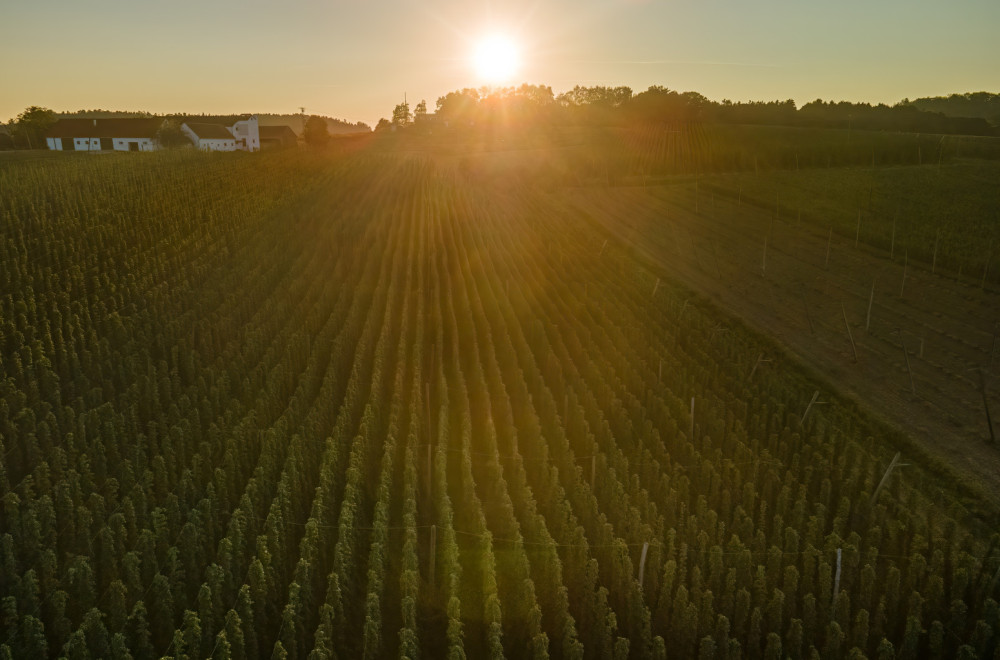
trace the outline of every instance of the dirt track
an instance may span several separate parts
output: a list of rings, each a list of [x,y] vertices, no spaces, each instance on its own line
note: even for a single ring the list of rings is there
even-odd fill
[[[991,445],[978,370],[982,369],[995,430],[1000,409],[998,393],[1000,294],[930,272],[930,268],[905,261],[903,254],[890,255],[821,229],[733,200],[696,198],[693,186],[681,189],[659,186],[574,190],[566,195],[565,202],[603,227],[680,281],[771,337],[809,367],[825,376],[835,389],[900,429],[1000,503],[1000,444]],[[848,332],[856,344],[857,362]]]

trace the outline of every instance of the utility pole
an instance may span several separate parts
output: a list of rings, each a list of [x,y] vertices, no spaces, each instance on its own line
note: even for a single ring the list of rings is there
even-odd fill
[[[301,131],[304,136],[305,120],[304,115],[305,111],[305,107],[304,106],[300,106],[300,113]]]

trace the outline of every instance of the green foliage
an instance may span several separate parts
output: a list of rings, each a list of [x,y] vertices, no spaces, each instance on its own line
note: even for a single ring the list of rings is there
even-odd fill
[[[330,136],[327,124],[324,118],[312,114],[305,122],[303,133],[303,138],[306,144],[312,146],[324,146],[329,142]]]
[[[992,579],[998,554],[988,524],[960,506],[949,487],[915,464],[874,503],[863,504],[893,451],[875,422],[835,399],[812,414],[804,429],[799,416],[818,386],[784,361],[746,378],[765,343],[646,269],[535,186],[480,186],[451,159],[386,153],[381,146],[351,154],[285,151],[270,158],[207,159],[179,151],[135,159],[61,159],[0,163],[0,457],[0,647],[7,656],[290,658],[668,657],[952,657],[995,653],[998,616]],[[837,548],[844,554],[839,594],[832,586]],[[690,397],[698,404],[691,434]]]
[[[56,114],[50,109],[37,106],[31,106],[20,112],[14,121],[19,134],[27,144],[28,148],[37,149],[45,148],[45,133],[57,120]]]
[[[163,122],[156,132],[156,139],[160,146],[166,148],[174,148],[191,145],[191,141],[181,129],[181,122],[171,119],[163,120]]]
[[[394,107],[392,115],[392,124],[397,127],[401,127],[405,126],[413,121],[413,115],[410,110],[408,102],[403,102]]]

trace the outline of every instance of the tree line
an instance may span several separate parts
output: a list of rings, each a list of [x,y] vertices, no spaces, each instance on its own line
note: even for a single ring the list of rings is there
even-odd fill
[[[382,119],[375,129],[429,126],[428,118],[448,127],[503,125],[515,127],[544,125],[632,126],[646,124],[710,123],[771,125],[992,136],[1000,133],[982,114],[963,116],[942,112],[935,104],[904,101],[893,105],[815,100],[798,107],[793,100],[755,101],[712,101],[696,91],[680,92],[657,84],[637,94],[628,86],[578,86],[557,95],[549,86],[524,84],[518,87],[467,88],[453,91],[437,99],[436,112],[428,116],[424,100],[422,112],[411,113],[407,103],[395,105],[391,120]]]

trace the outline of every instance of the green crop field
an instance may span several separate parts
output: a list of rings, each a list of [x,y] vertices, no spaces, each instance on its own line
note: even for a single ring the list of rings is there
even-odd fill
[[[0,658],[648,658],[978,658],[1000,654],[1000,516],[945,472],[911,460],[895,466],[899,434],[772,349],[770,341],[653,271],[565,204],[564,197],[602,174],[594,153],[631,168],[604,177],[645,176],[625,152],[653,141],[612,135],[608,146],[552,145],[553,165],[532,152],[445,154],[390,142],[323,153],[218,154],[176,153],[0,160]],[[877,175],[872,205],[882,217],[899,203],[911,256],[942,225],[942,262],[947,268],[977,267],[979,223],[961,223],[963,204],[995,209],[995,185],[955,168],[942,176],[966,202],[925,213],[919,195],[903,203],[889,169]],[[820,216],[846,198],[852,208],[870,173],[815,167],[759,172],[744,158],[736,174],[707,176],[704,186],[720,195],[744,187],[748,200],[764,206],[775,189],[801,191],[781,204]],[[927,164],[916,175],[930,187],[938,174]],[[866,240],[884,242],[884,229],[868,226]],[[834,230],[853,232],[849,217]]]

